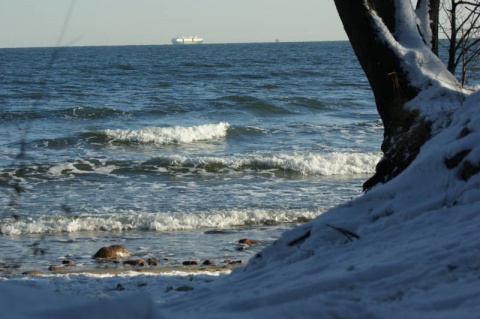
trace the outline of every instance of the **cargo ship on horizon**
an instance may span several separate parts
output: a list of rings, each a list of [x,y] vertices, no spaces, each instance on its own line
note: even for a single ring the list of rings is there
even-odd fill
[[[195,36],[191,36],[187,37],[183,36],[179,36],[179,37],[172,38],[171,40],[174,45],[183,45],[198,44],[202,44],[203,42],[203,38]]]

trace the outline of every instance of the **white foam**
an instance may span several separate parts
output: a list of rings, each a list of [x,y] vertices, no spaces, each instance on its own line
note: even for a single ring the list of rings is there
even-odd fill
[[[376,166],[382,155],[378,152],[366,153],[332,152],[334,153],[309,153],[242,155],[234,155],[226,157],[195,157],[176,155],[161,157],[157,167],[152,168],[153,161],[149,160],[145,163],[149,170],[153,169],[158,172],[166,172],[179,166],[188,167],[201,174],[205,171],[211,171],[227,169],[234,170],[286,170],[296,172],[306,176],[310,175],[327,176],[342,175],[373,174]],[[112,175],[119,167],[104,161],[77,159],[69,162],[53,164],[46,173],[51,176],[58,176],[76,174]],[[131,164],[137,166],[143,164],[137,163]]]
[[[225,122],[221,122],[217,124],[209,124],[187,127],[174,126],[176,127],[148,127],[136,130],[115,130],[109,129],[101,131],[101,133],[105,134],[114,141],[120,141],[146,143],[162,144],[186,144],[198,141],[203,141],[221,138],[226,136],[229,124]]]
[[[105,163],[101,163],[101,165],[93,163],[87,160],[77,160],[73,162],[62,163],[55,165],[49,168],[47,172],[48,175],[56,176],[60,176],[66,174],[89,174],[110,175],[113,170],[117,169],[117,166],[111,165],[105,165]],[[76,166],[82,166],[89,169],[80,169]]]
[[[262,159],[265,163],[270,163],[277,167],[284,169],[292,170],[307,175],[313,174],[326,176],[335,175],[368,174],[373,173],[376,164],[380,158],[379,153],[351,153],[333,152],[335,153],[317,154],[309,154],[279,155]]]
[[[130,211],[120,212],[114,215],[95,216],[87,215],[82,215],[74,217],[66,216],[31,218],[16,221],[12,220],[6,222],[1,226],[2,234],[7,235],[17,235],[35,233],[52,233],[86,231],[111,231],[134,230],[167,231],[192,230],[206,228],[226,229],[234,226],[253,225],[261,225],[267,223],[284,223],[295,222],[301,219],[313,219],[323,211],[317,210],[312,211],[304,210],[278,210],[256,209],[216,211],[211,212],[178,214],[166,213],[151,214],[147,213],[137,213]]]
[[[213,157],[209,157],[191,158],[183,156],[171,156],[168,161],[177,165],[186,165],[196,167],[203,167],[207,165],[220,165],[230,169],[238,170],[243,169],[277,169],[290,170],[305,175],[317,175],[326,176],[341,175],[370,174],[374,173],[376,165],[381,158],[381,154],[377,152],[373,153],[358,153],[334,152],[318,154],[312,153],[303,154],[299,153],[289,154],[264,155],[244,156],[245,157],[234,156],[225,158]]]

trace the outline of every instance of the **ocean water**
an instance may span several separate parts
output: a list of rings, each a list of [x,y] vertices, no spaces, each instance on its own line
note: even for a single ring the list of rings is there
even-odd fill
[[[247,260],[257,251],[275,240],[283,231],[317,216],[326,210],[361,194],[362,183],[372,174],[378,159],[383,130],[368,83],[348,42],[313,42],[307,43],[211,44],[195,46],[132,46],[0,49],[0,264],[18,269],[45,268],[66,258],[74,259],[80,267],[96,266],[91,257],[102,245],[123,244],[136,256],[161,258],[165,264],[175,265],[184,260],[211,259],[220,264],[224,259]],[[253,247],[240,246],[237,241],[245,237],[258,240],[263,244]]]

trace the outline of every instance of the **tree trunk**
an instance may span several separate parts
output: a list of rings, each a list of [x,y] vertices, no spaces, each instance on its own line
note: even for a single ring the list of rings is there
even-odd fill
[[[440,0],[429,0],[429,9],[430,21],[431,21],[430,25],[432,33],[432,35],[431,48],[434,54],[438,56],[439,50],[439,24],[440,4]]]
[[[411,79],[412,70],[405,66],[404,57],[398,53],[396,41],[394,46],[389,42],[391,37],[396,38],[403,30],[397,30],[397,7],[402,6],[403,11],[408,1],[413,13],[413,7],[410,0],[334,0],[345,29],[355,53],[369,81],[374,95],[377,108],[384,125],[384,139],[381,147],[384,154],[383,158],[377,165],[375,175],[364,183],[364,190],[368,190],[377,184],[387,182],[403,171],[416,157],[421,147],[431,136],[431,129],[432,123],[424,118],[417,109],[406,106],[407,102],[412,101],[428,84],[420,85]],[[421,43],[436,60],[437,58],[420,39]],[[415,24],[410,30],[415,30],[422,39]]]
[[[426,44],[429,45],[433,53],[438,56],[439,50],[439,26],[440,4],[441,0],[418,0],[417,2],[416,11],[420,14],[419,18],[420,18],[422,24],[421,29],[422,34],[426,41]]]
[[[450,40],[448,52],[448,62],[447,67],[449,71],[453,74],[455,74],[457,65],[456,58],[457,44],[457,40],[458,32],[456,23],[457,21],[457,3],[455,0],[451,0],[450,15],[449,17],[450,21],[450,31],[449,40]]]

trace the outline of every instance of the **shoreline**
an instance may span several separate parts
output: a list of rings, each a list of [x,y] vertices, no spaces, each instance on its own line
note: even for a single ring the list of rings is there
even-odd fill
[[[58,267],[62,269],[50,270],[46,272],[36,269],[29,270],[22,272],[6,272],[0,275],[0,277],[4,277],[21,275],[26,276],[39,276],[58,275],[79,274],[102,275],[118,275],[129,272],[135,272],[141,274],[166,274],[176,272],[192,273],[209,272],[213,273],[216,272],[229,271],[244,266],[240,264],[233,265],[212,266],[183,266],[185,265],[149,268],[135,267],[104,267],[80,269],[71,269],[71,267]]]

